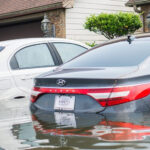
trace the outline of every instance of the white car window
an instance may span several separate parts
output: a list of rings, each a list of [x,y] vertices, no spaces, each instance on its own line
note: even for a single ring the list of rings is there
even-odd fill
[[[67,43],[53,43],[57,50],[63,62],[64,63],[75,57],[84,52],[88,49],[86,48],[75,44]]]
[[[37,45],[29,46],[27,47],[22,49],[18,52],[17,52],[15,56],[18,63],[20,69],[29,68],[45,67],[50,66],[54,66],[54,62],[49,50],[46,44],[41,44]]]

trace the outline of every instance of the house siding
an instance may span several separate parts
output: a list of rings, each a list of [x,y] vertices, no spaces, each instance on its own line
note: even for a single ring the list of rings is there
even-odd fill
[[[83,25],[87,17],[91,14],[98,14],[103,12],[112,13],[118,12],[120,11],[129,12],[133,11],[133,8],[126,7],[125,4],[128,0],[75,0],[74,7],[70,9],[66,9],[66,38],[80,41],[84,43],[88,42],[91,43],[94,41],[97,43],[100,43],[107,40],[104,36],[100,35],[94,33],[84,29]]]

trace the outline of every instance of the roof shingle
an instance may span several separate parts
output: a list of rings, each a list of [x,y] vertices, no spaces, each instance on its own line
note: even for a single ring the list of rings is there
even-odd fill
[[[52,4],[63,2],[63,0],[0,0],[0,14],[4,14],[12,12],[24,10],[38,7],[47,5]]]

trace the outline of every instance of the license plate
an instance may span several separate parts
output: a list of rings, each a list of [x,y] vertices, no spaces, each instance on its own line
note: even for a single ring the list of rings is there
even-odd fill
[[[55,119],[55,121],[57,125],[61,126],[61,128],[66,128],[71,127],[76,128],[76,124],[75,115],[72,113],[66,113],[56,112],[54,113]]]
[[[57,95],[55,96],[55,100],[54,109],[57,110],[74,110],[75,102],[75,96],[71,96],[61,95]]]

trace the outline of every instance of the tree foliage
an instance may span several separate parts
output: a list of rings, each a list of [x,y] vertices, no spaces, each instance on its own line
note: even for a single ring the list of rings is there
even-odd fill
[[[122,36],[130,34],[132,34],[137,30],[142,27],[142,23],[139,15],[134,13],[125,13],[121,12],[114,14],[102,13],[98,15],[92,15],[86,19],[86,21],[84,25],[85,29],[87,29],[96,33],[100,33],[105,36],[105,37],[109,39],[113,39],[113,38]]]

